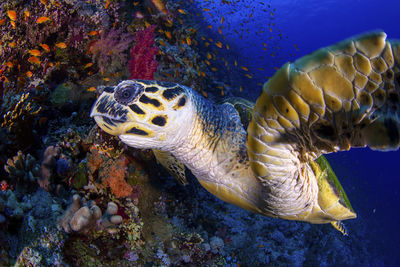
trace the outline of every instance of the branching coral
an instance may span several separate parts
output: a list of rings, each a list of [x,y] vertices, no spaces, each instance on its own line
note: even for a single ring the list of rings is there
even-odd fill
[[[41,108],[34,106],[31,98],[29,98],[29,93],[24,93],[26,94],[22,94],[19,100],[3,117],[3,122],[0,127],[7,127],[10,133],[9,137],[13,137],[23,144],[31,142],[33,137],[32,128],[34,121]]]
[[[39,120],[39,113],[41,113],[41,108],[33,97],[28,93],[12,96],[9,94],[8,100],[4,106],[8,106],[7,111],[3,116],[3,120],[1,125],[2,129],[0,135],[6,135],[5,139],[0,147],[8,151],[8,156],[11,156],[19,150],[25,151],[30,148],[36,148],[41,144],[36,129],[37,123]]]
[[[154,78],[154,73],[157,69],[158,65],[157,61],[155,59],[155,55],[159,52],[158,48],[154,46],[154,32],[155,26],[150,26],[145,29],[136,32],[135,37],[135,44],[130,51],[131,57],[129,61],[128,66],[130,74],[130,79],[145,79],[150,80]]]
[[[6,164],[4,167],[5,170],[9,175],[10,184],[17,186],[21,186],[27,188],[29,184],[33,184],[37,180],[40,175],[40,168],[38,163],[37,165],[35,158],[29,154],[25,155],[20,151],[18,151],[18,154],[11,159],[8,159]]]

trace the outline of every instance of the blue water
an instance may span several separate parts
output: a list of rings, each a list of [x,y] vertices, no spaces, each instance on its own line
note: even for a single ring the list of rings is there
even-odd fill
[[[369,0],[355,0],[317,1],[313,0],[293,1],[282,1],[231,1],[236,5],[229,5],[204,1],[199,6],[203,8],[208,7],[211,11],[204,11],[203,15],[206,19],[204,23],[213,25],[211,32],[218,36],[217,28],[221,26],[220,18],[224,16],[223,29],[224,41],[234,48],[229,53],[254,74],[253,79],[243,80],[245,95],[252,100],[258,96],[260,89],[260,84],[266,80],[265,76],[271,76],[275,71],[274,67],[279,67],[287,61],[292,61],[319,48],[367,31],[382,30],[386,32],[389,39],[400,39],[400,29],[399,25],[400,11],[400,0],[373,1]],[[398,250],[400,243],[400,196],[399,181],[400,152],[379,152],[366,149],[352,149],[351,151],[332,154],[327,157],[346,191],[359,217],[355,220],[345,222],[355,228],[362,225],[366,227],[365,240],[358,240],[362,243],[368,242],[371,253],[375,253],[383,258],[383,266],[400,266],[400,257]],[[265,41],[268,45],[268,49],[264,52],[263,45]],[[242,40],[235,30],[242,34]],[[260,66],[265,70],[259,71]],[[275,53],[272,58],[271,52]]]

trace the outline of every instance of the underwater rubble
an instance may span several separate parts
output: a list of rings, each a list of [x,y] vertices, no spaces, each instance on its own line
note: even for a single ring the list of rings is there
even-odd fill
[[[363,265],[373,261],[366,244],[354,241],[363,237],[361,228],[346,237],[328,227],[273,219],[251,213],[218,200],[204,189],[191,176],[189,186],[181,186],[157,163],[151,151],[128,148],[117,139],[101,131],[89,117],[91,106],[103,86],[111,86],[127,78],[153,79],[176,82],[186,85],[211,98],[218,98],[221,94],[219,87],[224,87],[224,95],[234,95],[233,88],[211,78],[213,72],[205,61],[209,56],[200,51],[200,37],[193,17],[189,18],[178,1],[143,1],[75,0],[62,1],[52,0],[15,1],[7,0],[0,2],[0,110],[1,114],[0,145],[0,266],[258,266],[344,266]]]

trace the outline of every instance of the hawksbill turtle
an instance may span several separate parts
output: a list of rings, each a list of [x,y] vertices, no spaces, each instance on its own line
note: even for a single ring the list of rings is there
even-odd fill
[[[397,150],[400,144],[400,41],[387,41],[385,32],[374,32],[353,37],[331,46],[320,49],[291,63],[286,63],[264,85],[255,105],[245,100],[236,98],[221,104],[214,103],[187,87],[176,83],[141,80],[126,80],[113,87],[105,87],[92,108],[91,115],[101,129],[110,134],[118,136],[123,143],[136,148],[153,149],[157,158],[181,183],[186,184],[184,166],[190,169],[203,187],[222,200],[259,214],[290,220],[304,221],[317,224],[330,223],[344,234],[341,220],[357,218],[344,191],[323,154],[346,150],[352,147],[369,147],[375,150]]]

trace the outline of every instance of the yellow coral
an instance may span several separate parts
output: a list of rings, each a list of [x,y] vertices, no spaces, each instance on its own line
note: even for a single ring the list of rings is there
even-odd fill
[[[16,132],[20,122],[24,121],[27,116],[33,116],[37,115],[40,111],[41,107],[35,109],[31,106],[31,102],[28,101],[29,93],[26,93],[21,96],[20,100],[16,103],[14,107],[3,116],[4,121],[1,125],[1,127],[8,127],[9,132]]]

